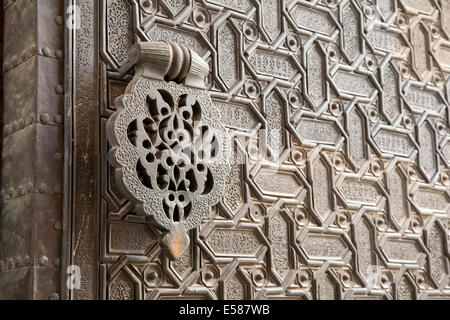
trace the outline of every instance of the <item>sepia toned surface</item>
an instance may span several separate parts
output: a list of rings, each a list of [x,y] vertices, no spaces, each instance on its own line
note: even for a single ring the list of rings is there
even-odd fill
[[[81,267],[81,289],[68,290],[61,280],[61,298],[75,299],[450,299],[449,263],[450,219],[450,0],[353,0],[157,0],[67,0],[66,5],[78,4],[81,14],[80,29],[66,30],[65,172],[61,274],[71,263]],[[134,73],[134,66],[128,59],[128,50],[136,41],[169,41],[191,48],[210,65],[207,90],[230,136],[231,170],[226,179],[224,196],[198,228],[189,231],[190,245],[179,259],[171,261],[158,244],[158,234],[136,211],[134,205],[121,194],[107,156],[110,149],[106,135],[106,123],[115,110],[114,99],[123,94]],[[8,168],[2,170],[2,219],[19,211],[11,198],[4,171],[14,172]],[[0,275],[10,275],[17,263],[14,252],[0,254]],[[20,145],[7,130],[3,143],[3,167],[9,144]],[[5,14],[28,1],[8,1]],[[15,68],[25,67],[35,59],[30,59]],[[49,261],[59,256],[47,254]],[[52,288],[45,292],[45,298],[53,292]]]
[[[0,299],[59,299],[61,286],[62,207],[63,195],[64,133],[64,29],[63,4],[59,0],[33,1],[10,1],[2,1],[4,19],[2,75],[3,79],[2,126],[2,141],[0,183]]]
[[[168,43],[160,42],[148,42],[146,62],[136,64],[135,76],[127,87],[125,94],[116,99],[115,104],[117,110],[109,119],[107,123],[108,142],[113,146],[108,155],[109,161],[115,168],[115,182],[122,195],[133,203],[135,213],[143,215],[151,226],[161,231],[161,239],[160,243],[171,260],[178,260],[190,242],[187,232],[199,226],[203,220],[210,217],[211,208],[217,204],[224,195],[226,179],[229,172],[230,142],[226,129],[220,122],[220,116],[206,90],[189,87],[184,83],[192,78],[192,72],[183,72],[183,67],[178,74],[186,74],[185,78],[176,82],[149,79],[142,75],[148,73],[163,77],[154,66],[159,57],[172,60],[168,65],[180,66],[183,61],[186,69],[199,70],[189,49],[178,47],[179,51],[172,50]],[[208,65],[198,57],[204,67],[202,75],[208,74]],[[171,52],[184,52],[189,54],[172,55]],[[203,84],[205,79],[201,76],[199,84]]]
[[[111,228],[127,230],[143,224],[133,213],[133,208],[116,189],[111,170],[103,170],[102,207],[101,263],[104,271],[103,299],[182,299],[399,299],[450,298],[449,275],[449,186],[450,144],[448,128],[449,63],[446,52],[450,52],[447,1],[206,1],[142,1],[104,0],[101,5],[103,38],[100,62],[105,70],[101,82],[105,92],[101,107],[101,122],[112,113],[113,102],[129,81],[126,43],[159,40],[171,41],[191,47],[210,64],[209,92],[232,138],[233,161],[223,200],[212,210],[212,216],[191,234],[191,246],[178,261],[169,261],[158,245],[152,230],[141,231],[148,239],[136,255],[135,241],[137,234],[130,234],[119,250],[112,247],[118,235]],[[264,141],[276,162],[260,149]],[[106,140],[103,129],[99,140]]]

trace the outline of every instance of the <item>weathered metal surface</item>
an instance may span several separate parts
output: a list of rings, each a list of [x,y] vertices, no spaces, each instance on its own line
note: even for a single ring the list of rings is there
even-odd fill
[[[79,1],[86,23],[75,32],[78,97],[83,106],[83,117],[73,117],[75,131],[74,150],[81,152],[73,159],[74,169],[74,218],[87,223],[72,230],[73,237],[84,243],[74,254],[74,260],[91,277],[83,282],[81,294],[74,291],[74,299],[98,297],[108,299],[233,298],[262,299],[278,298],[293,299],[402,299],[449,298],[450,166],[449,99],[450,89],[448,49],[450,41],[448,1],[279,1],[101,0],[97,11],[93,1]],[[190,233],[190,245],[178,260],[172,262],[157,244],[157,233],[146,225],[145,219],[136,215],[134,207],[117,189],[113,169],[107,160],[106,121],[115,110],[114,100],[123,93],[132,76],[132,64],[126,59],[129,46],[138,41],[166,40],[193,48],[210,66],[211,71],[207,87],[232,138],[233,159],[224,197],[201,226]],[[100,26],[98,55],[94,21],[98,14]],[[95,78],[99,72],[100,103],[98,107]],[[97,201],[95,182],[99,184],[100,196]]]
[[[66,123],[65,140],[66,161],[65,166],[64,234],[64,268],[71,265],[80,266],[80,288],[73,290],[67,287],[65,282],[62,283],[64,298],[81,299],[98,299],[98,272],[98,247],[99,231],[98,227],[100,202],[98,195],[99,178],[98,161],[99,146],[97,133],[99,128],[98,113],[99,97],[97,77],[99,73],[98,68],[98,40],[97,25],[98,5],[96,1],[88,0],[65,0],[66,8],[73,8],[67,11],[67,20],[70,27],[66,28],[66,83],[66,92],[65,119]]]
[[[194,52],[186,47],[164,42],[144,42],[130,49],[130,60],[135,60],[135,75],[125,90],[125,94],[116,99],[115,105],[118,110],[109,118],[107,125],[108,140],[112,147],[109,156],[109,161],[115,168],[115,181],[122,194],[135,204],[135,210],[161,231],[160,243],[170,258],[175,260],[179,258],[189,245],[190,241],[186,232],[199,226],[203,220],[210,217],[211,207],[217,204],[224,194],[226,178],[229,172],[230,140],[225,128],[220,121],[220,116],[204,86],[205,78],[209,70],[207,63]]]
[[[3,119],[0,200],[0,299],[59,299],[61,291],[61,245],[63,138],[63,65],[63,36],[64,32],[63,7],[62,2],[55,0],[40,2],[19,0],[4,2],[4,50],[3,77],[4,89],[2,115]]]

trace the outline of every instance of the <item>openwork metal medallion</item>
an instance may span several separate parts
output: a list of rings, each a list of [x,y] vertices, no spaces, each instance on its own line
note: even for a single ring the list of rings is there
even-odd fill
[[[167,248],[167,252],[172,259],[177,259],[188,245],[190,240],[185,232],[199,226],[202,220],[209,217],[211,208],[222,198],[225,188],[225,178],[230,169],[229,160],[229,139],[224,126],[220,122],[219,114],[206,91],[173,82],[168,82],[136,76],[126,89],[126,94],[116,100],[117,111],[108,121],[107,130],[110,143],[114,146],[110,151],[109,158],[116,169],[116,180],[123,194],[137,204],[137,213],[146,215],[148,221],[162,231],[161,244]]]

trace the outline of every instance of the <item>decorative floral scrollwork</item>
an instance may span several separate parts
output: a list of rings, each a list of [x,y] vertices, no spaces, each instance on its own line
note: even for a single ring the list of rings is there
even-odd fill
[[[144,186],[153,190],[164,192],[164,211],[169,219],[175,222],[182,221],[189,217],[192,209],[189,193],[193,196],[208,195],[214,187],[214,178],[206,163],[215,159],[219,148],[215,134],[211,127],[201,121],[201,108],[194,96],[185,94],[179,97],[178,106],[174,106],[173,98],[165,90],[151,90],[147,96],[147,104],[151,117],[142,118],[133,120],[128,126],[127,134],[131,143],[140,150],[140,156],[136,168],[138,177]]]
[[[137,204],[137,213],[146,215],[149,222],[162,231],[161,243],[167,250],[169,257],[177,260],[189,243],[189,238],[186,233],[190,229],[197,227],[202,220],[209,217],[211,207],[219,201],[225,189],[225,178],[230,169],[229,158],[229,138],[224,127],[220,123],[220,117],[206,91],[181,84],[150,79],[144,76],[135,76],[128,86],[124,95],[116,100],[117,111],[110,118],[107,125],[108,138],[112,146],[109,156],[110,161],[116,169],[116,179],[120,189],[129,199]]]

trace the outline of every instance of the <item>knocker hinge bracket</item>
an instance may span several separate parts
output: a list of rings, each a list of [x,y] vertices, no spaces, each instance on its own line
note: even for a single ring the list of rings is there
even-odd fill
[[[157,80],[168,81],[173,81],[177,83],[201,89],[205,89],[205,79],[209,72],[209,65],[196,53],[190,49],[171,42],[158,41],[156,42],[141,42],[132,46],[129,51],[129,61],[135,65],[135,76],[142,76]]]

